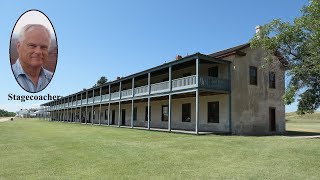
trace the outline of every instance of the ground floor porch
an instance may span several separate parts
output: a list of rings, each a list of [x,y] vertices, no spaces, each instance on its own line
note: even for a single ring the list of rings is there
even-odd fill
[[[151,130],[188,133],[194,134],[213,133],[231,133],[230,108],[229,94],[208,92],[195,91],[184,93],[171,95],[166,95],[154,97],[148,97],[136,99],[131,99],[119,101],[76,107],[50,111],[49,119],[53,121],[59,121],[80,123],[84,124],[101,125]]]

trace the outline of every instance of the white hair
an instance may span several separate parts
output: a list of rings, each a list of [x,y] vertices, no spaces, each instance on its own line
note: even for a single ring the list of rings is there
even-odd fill
[[[20,32],[18,41],[21,42],[23,42],[24,41],[26,32],[30,31],[35,28],[41,28],[47,32],[49,39],[49,46],[50,48],[51,40],[51,34],[49,30],[44,26],[40,24],[28,24],[26,25],[22,28]]]

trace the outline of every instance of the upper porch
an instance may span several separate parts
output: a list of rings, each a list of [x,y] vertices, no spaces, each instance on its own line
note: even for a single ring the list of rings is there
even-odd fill
[[[82,106],[126,100],[146,98],[152,96],[159,96],[174,93],[181,93],[199,89],[212,92],[223,93],[228,93],[231,91],[230,86],[230,81],[231,77],[230,70],[230,62],[223,60],[218,60],[208,56],[197,53],[187,57],[164,64],[148,70],[125,77],[98,87],[96,87],[73,94],[55,101],[44,104],[44,106],[50,106],[52,111],[54,110]]]

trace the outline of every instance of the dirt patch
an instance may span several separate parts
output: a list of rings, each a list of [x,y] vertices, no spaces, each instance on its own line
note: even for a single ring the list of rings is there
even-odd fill
[[[12,118],[10,117],[0,117],[0,122],[3,122],[8,121]]]

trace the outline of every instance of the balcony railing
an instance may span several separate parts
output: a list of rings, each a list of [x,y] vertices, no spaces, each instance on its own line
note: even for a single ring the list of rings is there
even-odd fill
[[[96,102],[100,102],[101,101],[100,96],[95,96],[94,99],[95,104]]]
[[[88,104],[93,103],[93,97],[89,98],[88,99]]]
[[[203,76],[199,76],[199,80],[198,85],[199,88],[204,88],[225,91],[230,91],[230,80],[226,79],[220,79],[215,77]],[[195,75],[180,78],[172,80],[172,91],[187,89],[191,88],[195,88],[197,84],[197,76]],[[98,102],[105,101],[103,102],[109,101],[111,95],[111,100],[116,100],[120,99],[120,95],[119,91],[110,94],[106,94],[102,95],[101,100],[99,96],[88,98],[88,103]],[[165,92],[169,92],[169,81],[151,84],[150,89],[150,93],[153,94]],[[148,85],[144,85],[146,86],[142,86],[134,88],[134,95],[139,96],[148,95]],[[69,107],[78,105],[82,105],[87,104],[87,99],[77,100],[78,101],[69,102]],[[132,90],[130,89],[121,91],[121,98],[133,97]],[[57,109],[61,109],[67,107],[68,103],[63,103],[56,106]]]
[[[135,95],[136,96],[147,95],[148,93],[148,85],[144,86],[136,87],[134,91]]]
[[[117,92],[111,93],[111,100],[119,99],[120,98],[119,94],[120,95],[119,91]]]
[[[125,90],[121,91],[121,98],[133,97],[132,96],[132,89],[127,89],[129,90]]]
[[[110,96],[110,94],[104,94],[106,95],[102,95],[102,101],[108,101]]]
[[[221,79],[213,77],[205,76],[200,76],[199,79],[199,87],[207,88],[212,89],[219,90],[223,90],[228,91],[230,88],[229,83],[230,81],[225,79]]]
[[[194,76],[190,76],[176,79],[172,80],[172,90],[178,90],[183,89],[196,87],[196,75],[192,75]]]
[[[82,99],[82,104],[87,104],[87,99]]]
[[[157,84],[151,84],[151,93],[157,93],[169,91],[169,81],[164,81],[166,82],[155,83]]]

